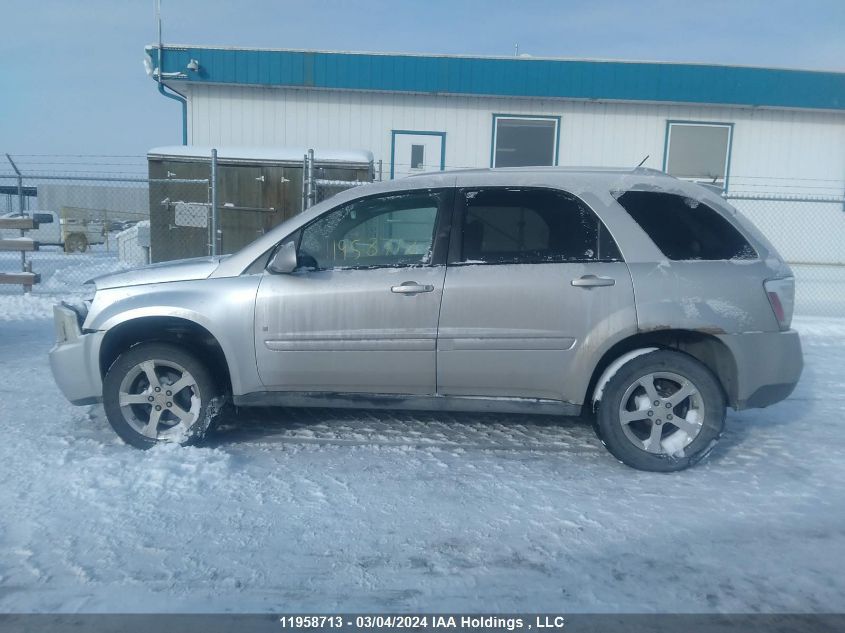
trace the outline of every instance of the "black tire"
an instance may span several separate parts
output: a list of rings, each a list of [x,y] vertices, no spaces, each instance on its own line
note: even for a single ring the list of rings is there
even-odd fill
[[[187,445],[195,443],[201,439],[223,409],[224,397],[205,365],[189,352],[172,344],[152,342],[134,346],[119,356],[106,373],[103,385],[103,402],[106,415],[113,429],[127,444],[142,449],[147,449],[158,443],[166,442]],[[141,363],[153,362],[153,371],[159,381],[159,390],[155,393],[147,371],[141,368]],[[175,384],[183,376],[188,375],[185,381],[191,383],[172,394],[166,387]],[[120,402],[122,389],[126,398],[136,398],[146,400],[121,407]],[[149,419],[157,405],[160,409],[155,424]],[[139,432],[139,426],[149,429],[154,428],[155,435]],[[146,403],[152,397],[153,403]]]
[[[697,463],[707,455],[721,436],[724,427],[726,402],[720,382],[708,368],[691,356],[677,351],[658,350],[634,358],[623,365],[610,379],[605,386],[594,421],[596,434],[612,455],[625,464],[639,470],[658,472],[672,472],[685,469]],[[673,407],[670,399],[681,397],[680,383],[666,375],[673,375],[683,378],[694,386],[696,392]],[[641,380],[657,389],[660,405],[655,407],[645,392],[645,387],[640,384]],[[623,416],[639,418],[643,417],[627,424],[622,423]],[[657,433],[658,443],[651,441],[652,433]],[[690,434],[695,427],[699,429],[694,436]],[[694,420],[692,426],[687,418]],[[678,390],[671,392],[677,384]]]
[[[88,248],[88,241],[86,235],[81,233],[73,233],[68,235],[65,242],[65,252],[85,252]]]

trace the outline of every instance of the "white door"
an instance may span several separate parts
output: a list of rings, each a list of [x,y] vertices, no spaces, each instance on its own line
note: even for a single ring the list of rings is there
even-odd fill
[[[393,136],[391,178],[400,178],[415,173],[426,171],[435,171],[444,169],[445,157],[445,133],[438,132],[406,131],[394,131]]]

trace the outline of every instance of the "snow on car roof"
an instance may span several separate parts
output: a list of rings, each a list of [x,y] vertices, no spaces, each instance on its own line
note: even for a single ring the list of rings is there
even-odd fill
[[[219,160],[237,160],[276,163],[280,162],[301,164],[308,149],[299,147],[224,146],[216,148]],[[369,164],[374,161],[372,152],[365,150],[343,150],[314,148],[314,160],[318,162]],[[212,147],[201,145],[185,146],[184,145],[156,147],[151,149],[147,152],[148,158],[197,158],[210,159]]]

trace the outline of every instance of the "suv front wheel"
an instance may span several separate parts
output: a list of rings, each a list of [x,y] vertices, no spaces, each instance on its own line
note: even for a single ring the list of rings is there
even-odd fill
[[[605,385],[595,420],[595,429],[599,438],[616,458],[630,466],[645,471],[668,472],[682,470],[698,462],[708,454],[721,435],[724,425],[726,404],[721,385],[709,369],[689,355],[669,350],[658,350],[634,358],[622,366]]]
[[[164,343],[144,343],[131,348],[119,356],[109,369],[103,383],[103,404],[109,422],[118,435],[130,445],[144,449],[166,442],[188,445],[201,439],[220,411],[223,400],[222,395],[204,364],[191,354],[176,346]]]

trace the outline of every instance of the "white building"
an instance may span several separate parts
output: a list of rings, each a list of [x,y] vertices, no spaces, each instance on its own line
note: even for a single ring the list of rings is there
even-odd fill
[[[147,48],[159,92],[182,103],[183,144],[218,146],[303,147],[370,150],[383,164],[384,178],[403,176],[417,170],[518,165],[609,166],[646,166],[682,177],[720,185],[735,204],[757,223],[791,263],[838,265],[831,274],[840,280],[845,262],[845,73],[708,65],[548,59],[437,56],[168,46]],[[765,202],[743,197],[767,196]]]
[[[298,146],[369,150],[384,163],[385,176],[402,176],[414,170],[514,165],[633,166],[640,163],[678,175],[722,184],[729,191],[842,195],[845,182],[845,73],[702,65],[564,60],[529,58],[488,58],[165,46],[161,52],[160,91],[184,101],[185,143],[200,145]],[[147,48],[154,68],[158,66],[159,48]]]

